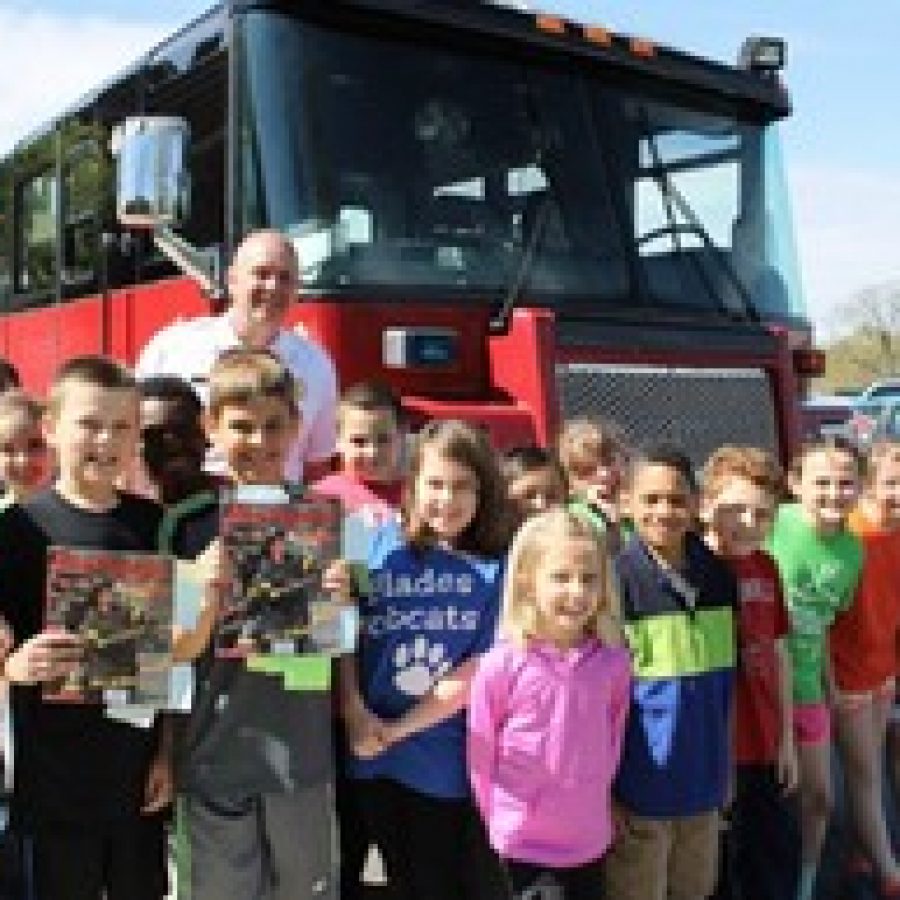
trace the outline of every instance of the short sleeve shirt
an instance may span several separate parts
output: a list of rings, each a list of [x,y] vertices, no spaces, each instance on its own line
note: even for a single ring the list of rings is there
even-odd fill
[[[821,535],[804,519],[798,504],[785,504],[779,509],[768,548],[779,569],[791,626],[787,641],[792,663],[794,702],[798,704],[816,704],[824,701],[824,670],[827,635],[837,614],[850,608],[862,569],[863,551],[860,539],[846,529],[832,535]]]
[[[291,792],[333,778],[333,761],[330,693],[322,690],[295,691],[286,689],[284,679],[277,673],[251,671],[241,660],[217,659],[209,649],[194,663],[197,686],[191,713],[180,725],[176,747],[176,767],[179,789],[187,794],[215,798]],[[200,495],[170,511],[164,531],[169,549],[180,559],[195,559],[218,536],[220,523],[218,498],[214,495]]]
[[[44,702],[40,688],[16,685],[12,689],[12,717],[16,754],[12,811],[14,819],[24,825],[66,823],[88,826],[137,818],[143,800],[144,782],[158,739],[155,729],[134,728],[106,717],[101,706]],[[71,505],[50,487],[33,496],[22,506],[11,506],[0,518],[0,613],[9,621],[19,644],[41,631],[46,583],[47,550],[52,544],[125,552],[154,552],[163,510],[153,502],[123,493],[116,507],[106,512],[92,512]]]
[[[314,491],[321,496],[334,498],[340,501],[345,515],[358,517],[366,526],[376,529],[388,523],[399,521],[402,490],[402,481],[394,481],[383,483],[367,483],[342,472],[338,472],[326,476],[313,486]]]
[[[343,538],[343,558],[364,568],[374,541],[384,526],[392,524],[399,528],[402,481],[370,484],[353,477],[344,472],[336,472],[326,476],[314,485],[315,492],[323,496],[335,498],[341,502],[344,513]]]
[[[291,447],[285,467],[285,478],[295,482],[301,480],[304,462],[326,460],[334,454],[336,434],[337,381],[334,366],[329,356],[318,345],[294,332],[284,329],[278,333],[270,349],[303,385],[304,393],[300,408],[302,418],[297,439]],[[136,366],[137,377],[142,378],[161,375],[176,376],[188,381],[205,403],[208,399],[208,375],[218,357],[225,351],[240,345],[227,314],[214,317],[201,317],[173,324],[156,334],[145,347]],[[211,457],[208,468],[212,471],[222,471],[221,462]]]
[[[686,538],[684,564],[675,579],[672,572],[663,568],[638,535],[633,536],[616,558],[623,619],[633,662],[632,696],[621,763],[615,785],[616,797],[632,812],[648,818],[669,818],[693,815],[721,807],[724,798],[731,752],[729,729],[735,662],[734,617],[738,591],[733,572],[693,534]]]
[[[370,559],[371,595],[362,601],[359,673],[361,693],[367,705],[376,715],[388,720],[397,719],[414,706],[441,677],[467,660],[486,651],[494,642],[498,615],[502,565],[498,560],[487,560],[436,547],[415,552],[396,529],[386,525],[382,540],[376,540]],[[372,760],[352,759],[350,765],[353,778],[390,778],[428,796],[451,799],[465,798],[469,792],[465,753],[465,715],[461,712],[398,743]]]
[[[898,672],[898,638],[900,634],[900,585],[897,578],[900,573],[900,532],[879,530],[864,515],[860,509],[850,516],[849,527],[863,541],[864,557],[862,573],[854,601],[849,609],[837,616],[830,634],[831,657],[835,682],[841,691],[859,693],[877,689]]]
[[[789,617],[783,599],[778,571],[771,557],[760,551],[747,556],[727,560],[738,581],[738,665],[736,681],[736,758],[739,763],[765,764],[775,761],[781,735],[781,692],[777,642],[789,631]]]

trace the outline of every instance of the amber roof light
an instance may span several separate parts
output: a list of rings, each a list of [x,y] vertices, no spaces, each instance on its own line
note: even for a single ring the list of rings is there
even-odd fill
[[[608,29],[598,26],[586,25],[582,27],[582,32],[585,39],[592,43],[603,46],[612,46],[613,36]]]
[[[566,32],[566,23],[564,19],[558,16],[546,15],[542,14],[535,16],[535,24],[538,29],[546,33],[558,35],[564,35]]]

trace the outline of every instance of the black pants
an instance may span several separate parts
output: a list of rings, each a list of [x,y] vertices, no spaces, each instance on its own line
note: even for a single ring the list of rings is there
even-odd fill
[[[447,800],[430,797],[387,779],[358,781],[361,800],[369,832],[383,855],[392,900],[504,900],[508,895],[504,876],[498,860],[488,846],[481,822],[470,800]]]
[[[372,840],[368,832],[361,803],[360,782],[350,779],[346,774],[347,743],[342,723],[335,723],[336,771],[336,803],[339,833],[340,865],[340,890],[341,900],[364,900],[366,892],[360,880]]]
[[[33,861],[37,900],[161,900],[167,890],[165,830],[160,816],[125,819],[105,826],[56,825],[39,828],[33,835]]]
[[[32,882],[34,866],[31,860],[32,848],[31,842],[8,828],[0,836],[0,900],[34,900],[34,891]]]
[[[514,900],[602,900],[604,895],[602,861],[596,860],[577,867],[565,868],[554,868],[509,860],[505,860],[504,865]]]
[[[716,900],[795,900],[800,864],[800,838],[796,809],[791,799],[785,797],[775,775],[774,765],[737,765],[734,805],[732,809],[730,826],[725,835],[721,881]]]

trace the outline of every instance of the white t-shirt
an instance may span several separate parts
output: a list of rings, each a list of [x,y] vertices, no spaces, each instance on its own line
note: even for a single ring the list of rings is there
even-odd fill
[[[281,329],[269,348],[303,385],[303,399],[300,405],[301,421],[297,439],[289,452],[284,474],[287,479],[299,481],[302,477],[304,462],[325,461],[335,453],[336,430],[337,382],[334,366],[328,354],[316,344],[292,331]],[[174,323],[154,335],[145,347],[134,370],[139,379],[163,375],[180,377],[191,384],[205,404],[208,399],[208,375],[218,357],[225,351],[241,345],[227,314],[213,317],[201,317]],[[211,459],[209,469],[220,469],[221,464]]]

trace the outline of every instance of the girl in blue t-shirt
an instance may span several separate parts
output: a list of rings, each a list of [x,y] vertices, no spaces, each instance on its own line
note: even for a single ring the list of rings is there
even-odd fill
[[[373,838],[382,851],[393,896],[401,900],[454,900],[503,895],[499,867],[490,855],[471,798],[466,769],[464,709],[478,658],[494,641],[499,605],[503,555],[509,542],[509,517],[497,461],[486,435],[461,421],[445,421],[426,424],[416,443],[407,480],[400,528],[388,527],[377,537],[369,561],[369,592],[361,602],[361,635],[358,656],[343,672],[343,713],[353,754],[350,767]]]

